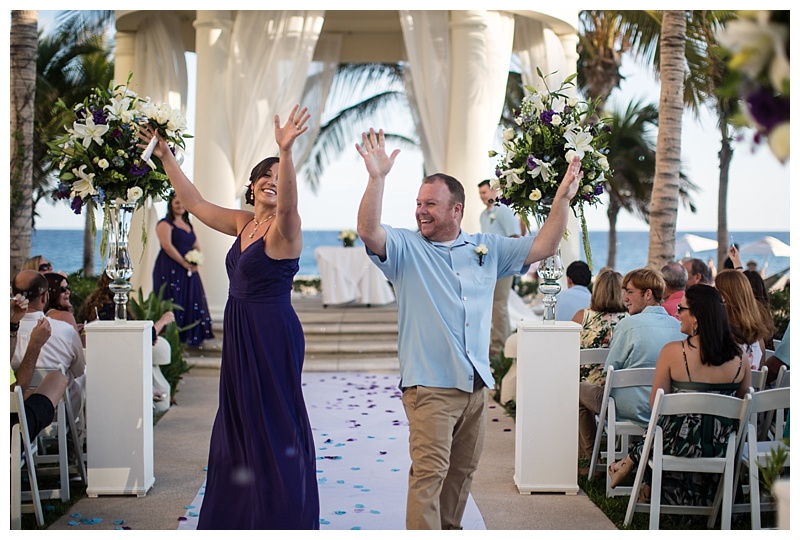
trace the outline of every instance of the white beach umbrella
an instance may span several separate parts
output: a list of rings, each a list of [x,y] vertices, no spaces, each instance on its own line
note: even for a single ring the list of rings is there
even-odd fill
[[[698,252],[702,252],[716,250],[718,245],[718,241],[689,233],[682,235],[676,239],[675,251],[676,257],[683,256],[691,257],[691,253]]]
[[[743,257],[748,256],[761,256],[790,257],[790,246],[775,237],[769,236],[765,236],[757,240],[741,247],[740,251]]]

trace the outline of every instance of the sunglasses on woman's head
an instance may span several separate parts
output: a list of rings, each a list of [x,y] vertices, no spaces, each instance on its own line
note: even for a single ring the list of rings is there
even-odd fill
[[[39,271],[42,272],[50,270],[52,270],[52,264],[48,262],[49,263],[44,263],[39,265]]]
[[[64,293],[71,290],[69,285],[61,285],[60,288],[61,293]]]
[[[688,311],[690,308],[687,306],[678,305],[676,309],[677,313],[680,314],[684,311]]]

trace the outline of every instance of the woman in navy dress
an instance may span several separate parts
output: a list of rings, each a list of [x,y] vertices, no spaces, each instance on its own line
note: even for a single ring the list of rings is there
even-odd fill
[[[156,229],[161,247],[153,269],[153,290],[157,293],[165,282],[167,286],[164,293],[164,299],[172,299],[175,304],[181,306],[184,310],[175,310],[175,321],[179,329],[198,321],[197,325],[179,334],[181,341],[191,346],[199,346],[204,339],[214,339],[211,321],[203,286],[196,267],[185,260],[184,256],[191,250],[199,250],[199,245],[187,212],[174,192],[168,199],[167,216],[159,222]]]
[[[246,196],[256,212],[223,208],[206,201],[183,173],[166,145],[160,138],[154,154],[161,159],[174,188],[186,208],[206,225],[236,238],[226,258],[229,281],[229,295],[224,314],[224,332],[218,410],[211,435],[206,488],[198,523],[198,529],[319,529],[319,503],[314,445],[301,385],[301,375],[304,356],[304,337],[301,324],[291,304],[292,280],[298,269],[302,246],[301,223],[297,208],[297,189],[291,149],[296,138],[307,130],[308,110],[295,105],[282,128],[278,115],[273,118],[280,158],[266,158],[252,170]],[[146,127],[140,136],[146,143],[154,134]]]

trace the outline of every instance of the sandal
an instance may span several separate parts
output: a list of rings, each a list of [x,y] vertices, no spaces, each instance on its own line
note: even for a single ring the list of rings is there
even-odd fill
[[[622,461],[613,463],[609,467],[610,485],[611,489],[617,487],[623,480],[627,478],[634,468],[634,463],[627,455]]]

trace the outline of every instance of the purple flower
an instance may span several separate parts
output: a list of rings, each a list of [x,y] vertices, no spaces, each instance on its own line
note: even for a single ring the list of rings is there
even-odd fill
[[[502,174],[502,170],[500,168],[496,168],[495,173],[496,177],[500,178]]]
[[[599,184],[595,186],[594,190],[594,194],[599,196],[600,195],[604,192],[604,189],[602,184]]]
[[[535,156],[531,154],[532,155],[529,155],[526,161],[526,166],[527,164],[528,169],[533,170],[538,164],[538,163],[535,158]]]
[[[70,191],[70,187],[60,181],[56,189],[52,194],[53,200],[61,200],[69,197]]]
[[[93,120],[95,124],[107,124],[107,119],[105,113],[101,110],[93,110],[92,112]]]
[[[749,95],[746,99],[750,112],[756,122],[768,132],[772,131],[777,125],[789,120],[789,100],[783,96],[776,96],[767,88],[761,87],[756,91]]]
[[[121,130],[117,127],[115,127],[110,133],[109,135],[113,138],[120,139],[123,135],[122,130]]]
[[[135,161],[130,167],[129,172],[134,176],[139,176],[137,177],[145,176],[149,172],[149,168],[146,163],[142,163],[139,166]]]
[[[553,110],[546,110],[541,113],[540,118],[545,125],[551,125],[552,118],[555,113]]]
[[[502,195],[498,197],[497,202],[498,202],[504,205],[508,206],[511,204],[512,200]]]
[[[81,214],[82,206],[82,201],[80,197],[79,196],[75,196],[72,201],[71,204],[71,208],[75,214],[79,215]]]

